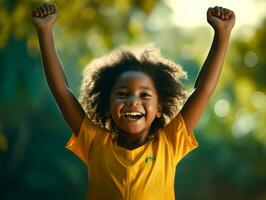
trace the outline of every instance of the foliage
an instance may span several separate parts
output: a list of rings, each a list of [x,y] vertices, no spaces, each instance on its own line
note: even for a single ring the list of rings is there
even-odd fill
[[[30,10],[46,1],[5,0],[0,2],[0,171],[0,198],[5,200],[26,199],[84,199],[86,192],[87,174],[85,166],[71,153],[65,150],[64,146],[71,134],[58,109],[45,81],[38,49],[36,33],[31,24]],[[177,199],[266,199],[266,181],[265,164],[266,146],[265,123],[265,69],[266,21],[265,19],[249,38],[236,35],[230,46],[224,70],[218,87],[195,133],[201,147],[183,159],[177,167],[175,186],[176,195]],[[188,71],[189,79],[183,81],[188,87],[192,85],[211,42],[211,34],[206,28],[188,29],[181,29],[173,25],[170,21],[171,10],[162,1],[150,0],[145,1],[137,0],[83,0],[67,1],[59,0],[55,1],[60,9],[60,16],[54,31],[57,49],[64,66],[69,83],[74,93],[78,95],[82,69],[91,59],[109,51],[120,44],[141,45],[151,42],[155,42],[169,58],[179,63]]]

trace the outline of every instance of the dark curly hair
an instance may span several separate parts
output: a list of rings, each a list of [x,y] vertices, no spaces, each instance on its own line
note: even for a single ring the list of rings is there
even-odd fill
[[[162,57],[160,53],[160,50],[153,45],[148,45],[142,49],[135,51],[125,46],[123,46],[114,50],[109,54],[93,61],[83,70],[83,81],[81,86],[79,100],[89,118],[99,125],[113,131],[115,130],[115,125],[110,116],[108,114],[109,102],[111,91],[118,77],[125,71],[141,71],[150,77],[154,83],[158,96],[158,100],[161,106],[162,112],[162,118],[158,118],[156,117],[151,126],[151,131],[153,132],[162,127],[167,123],[167,120],[172,118],[177,113],[187,97],[187,95],[182,86],[179,79],[186,76],[186,74],[179,65],[174,63],[169,60]]]

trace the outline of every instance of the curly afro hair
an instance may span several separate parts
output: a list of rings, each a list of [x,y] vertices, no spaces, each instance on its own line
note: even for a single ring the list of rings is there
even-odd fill
[[[79,100],[88,117],[94,122],[100,126],[106,128],[112,132],[116,129],[114,122],[108,114],[109,102],[111,91],[118,77],[125,71],[140,71],[148,75],[154,83],[158,96],[158,100],[161,106],[162,112],[162,118],[155,118],[151,126],[151,131],[153,132],[160,128],[162,128],[180,109],[187,97],[187,94],[178,79],[186,77],[186,74],[183,70],[180,65],[176,64],[169,60],[162,57],[159,49],[152,44],[136,51],[125,46],[122,46],[114,50],[109,54],[94,60],[87,66],[85,68],[83,72],[83,81],[80,90]]]

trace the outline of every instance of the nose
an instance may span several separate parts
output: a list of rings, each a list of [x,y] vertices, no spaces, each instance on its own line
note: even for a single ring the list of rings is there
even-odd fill
[[[127,100],[126,104],[130,106],[135,106],[140,105],[140,101],[139,101],[138,97],[134,96],[130,96]]]

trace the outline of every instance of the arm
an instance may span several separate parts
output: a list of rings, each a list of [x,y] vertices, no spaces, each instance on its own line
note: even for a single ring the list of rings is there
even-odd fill
[[[210,51],[195,82],[194,91],[191,96],[190,96],[181,110],[181,113],[185,122],[188,131],[192,131],[195,127],[199,120],[209,100],[215,89],[219,79],[222,69],[227,48],[231,32],[235,22],[235,16],[233,12],[227,9],[219,7],[209,8],[207,12],[207,19],[209,23],[214,29],[214,36]]]
[[[53,39],[52,27],[56,20],[58,15],[56,6],[52,4],[47,4],[36,9],[32,11],[32,17],[33,23],[38,33],[38,37],[40,46],[41,53],[44,70],[46,79],[49,87],[63,116],[70,128],[74,133],[78,133],[80,127],[85,113],[81,106],[69,88],[64,72],[63,68],[57,55]]]

